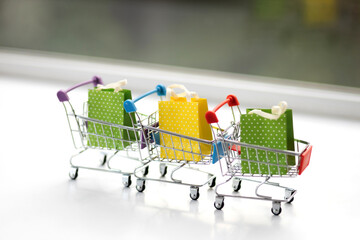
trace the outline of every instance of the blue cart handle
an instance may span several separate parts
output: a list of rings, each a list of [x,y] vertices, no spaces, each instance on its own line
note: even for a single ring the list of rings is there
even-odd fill
[[[137,111],[137,109],[135,105],[136,102],[152,94],[157,93],[158,96],[166,96],[166,87],[163,85],[157,85],[155,89],[146,93],[142,95],[141,95],[135,99],[131,100],[131,99],[126,100],[124,103],[124,107],[126,112],[131,113]]]

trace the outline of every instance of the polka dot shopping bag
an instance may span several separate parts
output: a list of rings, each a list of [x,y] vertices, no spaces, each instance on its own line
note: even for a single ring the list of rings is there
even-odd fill
[[[167,131],[185,136],[208,140],[212,140],[212,136],[210,127],[205,118],[205,114],[208,110],[207,98],[199,98],[197,94],[193,92],[190,92],[182,85],[173,84],[167,88],[167,95],[165,101],[159,101],[159,128]],[[211,145],[200,144],[196,141],[180,137],[174,136],[171,134],[163,134],[160,137],[161,152],[160,153],[161,158],[191,161],[201,161],[202,155],[211,153]],[[177,94],[173,91],[176,87],[184,90],[184,93]]]
[[[294,142],[293,125],[292,110],[287,108],[286,102],[280,102],[278,106],[275,106],[271,109],[247,109],[247,114],[242,114],[240,120],[241,136],[240,134],[241,142],[273,149],[286,150],[294,150]],[[280,154],[263,150],[259,150],[254,148],[241,146],[241,165],[242,173],[273,175],[286,175],[289,168],[288,166],[295,165],[295,160],[294,156],[285,156],[285,154]]]
[[[89,121],[87,126],[89,134],[88,143],[89,146],[98,147],[106,149],[112,149],[121,150],[132,143],[131,142],[136,140],[134,131],[127,130],[118,126],[132,126],[131,120],[129,114],[125,112],[123,105],[125,100],[132,98],[130,90],[120,88],[126,84],[126,80],[123,80],[116,83],[112,83],[105,86],[100,85],[94,89],[89,89],[88,94],[88,118],[94,119],[102,121],[106,123],[112,123],[115,125],[104,124],[97,122]]]

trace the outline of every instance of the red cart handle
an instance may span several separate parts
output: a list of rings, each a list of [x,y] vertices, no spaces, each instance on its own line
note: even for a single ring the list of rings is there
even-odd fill
[[[206,112],[205,117],[208,123],[210,124],[214,123],[218,123],[218,119],[216,115],[216,111],[226,104],[228,104],[229,107],[237,106],[240,105],[238,100],[236,96],[234,95],[228,95],[226,99],[217,106],[211,111]]]

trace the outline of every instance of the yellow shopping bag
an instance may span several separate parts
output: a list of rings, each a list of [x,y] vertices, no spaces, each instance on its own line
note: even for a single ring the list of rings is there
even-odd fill
[[[212,140],[212,136],[210,127],[205,118],[205,114],[208,110],[207,99],[198,97],[197,94],[188,92],[185,87],[181,85],[172,85],[167,88],[167,96],[165,101],[159,101],[159,128],[170,132],[172,133],[161,133],[160,138],[161,150],[160,154],[161,158],[191,161],[195,161],[197,162],[203,159],[204,155],[210,154],[212,145],[208,144],[199,143],[199,141],[189,139],[185,137],[174,136],[173,133],[180,134],[185,136],[208,140]],[[175,88],[180,88],[185,90],[185,92],[181,94],[176,94],[172,89]]]

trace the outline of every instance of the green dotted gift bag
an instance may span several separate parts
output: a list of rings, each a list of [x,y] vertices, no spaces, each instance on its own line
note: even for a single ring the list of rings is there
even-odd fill
[[[119,86],[127,84],[125,79],[116,83],[105,85],[107,86],[101,86],[101,85],[94,89],[90,89],[88,92],[88,117],[92,119],[103,121],[105,123],[96,123],[90,120],[87,124],[89,136],[88,141],[88,146],[110,149],[122,150],[136,140],[134,130],[129,130],[122,127],[123,126],[127,126],[132,127],[130,116],[125,110],[123,106],[125,100],[132,98],[130,90],[123,89]]]
[[[277,105],[271,109],[247,109],[247,114],[241,115],[240,128],[241,126],[241,142],[273,149],[286,150],[294,150],[293,118],[292,117],[292,109],[286,109],[287,106],[285,102],[281,102],[278,107]],[[285,154],[280,153],[276,153],[273,151],[257,150],[255,148],[241,146],[241,163],[242,173],[270,175],[286,175],[289,170],[290,166],[296,165],[294,156],[285,156]]]

